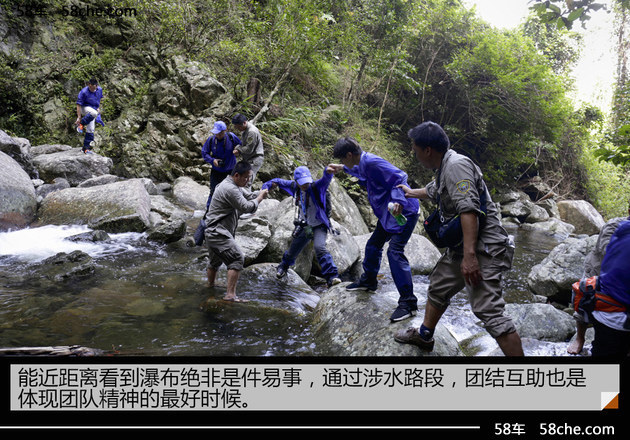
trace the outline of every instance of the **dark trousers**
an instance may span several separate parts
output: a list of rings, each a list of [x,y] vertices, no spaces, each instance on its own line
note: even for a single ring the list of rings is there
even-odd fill
[[[217,171],[213,169],[210,174],[210,193],[208,198],[206,207],[208,208],[211,202],[212,196],[215,189],[217,185],[223,181],[231,172],[223,172]]]
[[[630,332],[613,329],[592,318],[595,335],[592,345],[591,353],[593,357],[608,356],[620,358],[628,356],[630,352]]]
[[[418,220],[418,214],[409,216],[403,230],[399,233],[391,233],[386,231],[378,221],[376,228],[366,243],[363,265],[363,274],[358,282],[376,289],[377,277],[380,268],[383,246],[389,241],[387,255],[392,277],[399,293],[399,305],[408,307],[412,310],[417,310],[417,298],[413,292],[413,284],[410,265],[404,253],[404,249],[412,234]]]
[[[92,150],[91,142],[94,140],[94,133],[85,132],[84,140],[82,150],[84,152],[88,150]],[[95,118],[91,113],[87,113],[81,120],[81,124],[85,126],[87,126],[91,121],[95,119]]]
[[[328,281],[338,276],[338,270],[331,256],[326,247],[327,229],[326,225],[320,225],[312,228],[312,236],[308,235],[305,228],[293,239],[289,248],[284,254],[282,259],[281,266],[287,269],[295,264],[296,259],[305,246],[313,239],[314,248],[317,260],[320,266],[323,277]]]

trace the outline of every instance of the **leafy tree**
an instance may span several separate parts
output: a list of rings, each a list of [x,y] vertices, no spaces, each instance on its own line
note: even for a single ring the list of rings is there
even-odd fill
[[[586,23],[591,17],[591,13],[601,10],[606,10],[606,5],[595,0],[547,0],[543,1],[535,1],[531,9],[537,13],[543,23],[554,23],[558,29],[571,29],[576,21],[580,21],[584,27]],[[614,0],[615,3],[625,8],[630,8],[630,0]]]
[[[581,54],[581,45],[583,41],[582,35],[576,32],[565,29],[557,29],[549,23],[543,22],[537,14],[530,14],[522,26],[522,32],[532,39],[537,49],[547,57],[554,72],[560,75],[571,75],[572,71],[576,64]]]
[[[494,167],[488,174],[500,182],[511,176],[515,177],[534,161],[537,149],[540,145],[553,144],[560,139],[571,108],[562,83],[549,67],[545,58],[536,51],[531,41],[517,32],[503,32],[489,30],[479,36],[473,49],[460,51],[447,67],[461,100],[459,107],[462,146],[469,154],[480,162],[492,162]]]

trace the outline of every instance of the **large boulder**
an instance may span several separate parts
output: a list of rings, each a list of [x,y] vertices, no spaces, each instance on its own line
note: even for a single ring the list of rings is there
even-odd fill
[[[67,254],[63,252],[57,254],[44,260],[38,265],[37,270],[38,276],[57,282],[93,275],[95,271],[95,264],[91,256],[81,251],[77,250]]]
[[[187,221],[191,219],[193,213],[176,205],[163,195],[154,194],[150,195],[151,204],[150,221],[150,226],[147,237],[151,240],[166,243],[174,242],[179,240],[185,236],[187,227]],[[141,179],[144,183],[146,189],[148,185],[146,179]]]
[[[519,334],[523,338],[530,338],[545,341],[560,342],[564,342],[570,338],[576,331],[575,319],[569,314],[557,308],[550,304],[538,303],[531,304],[506,304],[505,313],[512,318]]]
[[[541,206],[537,205],[527,198],[522,198],[517,200],[511,201],[500,205],[501,211],[501,215],[504,217],[515,217],[521,222],[532,223],[543,222],[549,220],[550,216],[547,210]]]
[[[328,233],[326,244],[327,249],[331,255],[339,273],[342,274],[349,270],[360,258],[361,251],[356,241],[349,231],[335,220],[331,218],[331,222],[335,233]],[[317,265],[316,257],[314,257],[313,264]]]
[[[201,210],[205,211],[206,205],[210,190],[209,189],[209,185],[202,185],[189,177],[184,176],[178,178],[173,182],[172,189],[172,193],[174,198],[177,203],[195,210]]]
[[[518,186],[521,191],[528,195],[529,198],[534,201],[537,201],[544,198],[553,197],[555,194],[550,186],[544,182],[539,176],[535,176],[519,182]]]
[[[269,223],[264,217],[257,216],[253,216],[246,219],[240,220],[237,229],[235,238],[237,243],[245,256],[245,265],[249,265],[254,262],[266,247],[271,236],[271,229]]]
[[[548,297],[560,294],[565,294],[571,291],[571,285],[582,277],[584,270],[584,264],[586,256],[595,246],[597,239],[597,235],[580,238],[570,237],[558,245],[538,264],[532,267],[527,279],[527,283],[530,290],[536,294]]]
[[[574,232],[575,228],[574,226],[559,219],[551,216],[548,220],[534,223],[524,223],[519,227],[529,230],[538,230],[548,235],[556,237],[560,239],[565,239]]]
[[[369,231],[368,227],[363,218],[359,209],[353,200],[339,183],[337,179],[333,179],[329,187],[331,206],[331,218],[343,225],[353,236],[367,234]]]
[[[99,229],[109,232],[143,232],[151,226],[150,216],[151,206],[151,199],[142,181],[138,179],[130,179],[130,180],[92,187],[84,188],[69,188],[49,194],[43,201],[38,214],[38,223],[42,225],[49,224],[67,225],[78,224],[84,224],[93,229]]]
[[[0,231],[5,231],[9,229],[20,228],[25,227],[34,220],[37,208],[37,198],[33,182],[28,175],[15,160],[4,153],[0,151],[0,191]]]
[[[405,254],[410,263],[412,274],[423,275],[430,273],[442,254],[429,239],[421,235],[413,233],[405,249]],[[355,239],[361,251],[360,259],[363,260],[365,253],[365,245],[372,234],[363,234],[365,235],[356,236]],[[387,256],[387,252],[389,243],[386,243],[383,249],[380,271],[382,273],[389,273],[389,262]]]
[[[58,178],[53,179],[52,183],[46,183],[39,186],[36,189],[38,200],[45,198],[49,194],[56,191],[63,189],[69,188],[70,186],[69,182],[65,179],[61,177],[56,177]]]
[[[6,154],[15,160],[28,175],[33,179],[38,178],[38,174],[32,162],[32,157],[30,151],[30,142],[24,138],[12,137],[0,129],[0,151]]]
[[[33,162],[39,172],[40,178],[47,182],[52,182],[56,177],[61,177],[67,180],[71,186],[76,186],[88,179],[110,173],[114,162],[110,158],[94,154],[84,154],[80,148],[73,148],[67,150],[59,151],[48,154],[41,154],[34,157]]]
[[[601,215],[589,202],[582,200],[566,200],[556,203],[562,220],[575,226],[575,234],[583,234],[592,235],[598,233],[605,222]]]
[[[321,295],[313,316],[313,331],[317,346],[323,355],[338,356],[461,356],[462,352],[456,339],[444,325],[438,324],[434,336],[436,341],[434,350],[429,353],[413,345],[396,343],[393,338],[394,333],[411,325],[419,326],[418,317],[400,323],[390,324],[389,315],[396,307],[399,293],[395,290],[379,289],[377,293],[353,292],[345,290],[346,282],[329,289]]]
[[[221,110],[217,113],[227,113],[231,109],[225,106],[230,104],[232,99],[225,86],[211,76],[211,72],[202,63],[187,61],[180,57],[175,57],[173,61],[173,67],[170,71],[168,76],[152,85],[151,91],[158,109],[168,114],[183,116],[188,116],[189,112],[198,113],[209,110]]]

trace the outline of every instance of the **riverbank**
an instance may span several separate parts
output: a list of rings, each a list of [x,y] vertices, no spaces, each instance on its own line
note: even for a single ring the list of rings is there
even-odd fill
[[[425,355],[414,348],[391,343],[394,329],[387,317],[395,307],[396,293],[385,261],[382,266],[379,290],[374,296],[348,295],[341,284],[327,292],[311,246],[301,254],[288,283],[276,281],[274,269],[290,241],[293,228],[292,199],[278,193],[262,202],[255,216],[240,220],[236,239],[245,252],[247,266],[239,282],[239,296],[252,300],[247,304],[232,304],[221,301],[222,289],[205,287],[206,249],[188,246],[188,240],[198,223],[208,195],[208,187],[186,176],[169,183],[112,175],[111,161],[99,154],[82,155],[69,146],[31,146],[24,140],[11,138],[7,141],[21,146],[21,163],[0,151],[7,174],[20,178],[0,180],[6,199],[21,203],[4,204],[0,217],[14,223],[11,232],[1,233],[2,298],[5,316],[0,347],[79,345],[101,350],[148,355],[258,356],[333,355],[383,356]],[[533,269],[562,242],[580,244],[568,269],[569,276],[580,269],[594,235],[604,220],[587,202],[559,200],[539,181],[496,195],[505,227],[517,237],[537,237],[533,242],[525,238],[516,250],[525,263],[507,275],[507,313],[514,317],[528,343],[530,355],[559,355],[575,331],[570,315],[548,301],[555,291],[538,292],[530,282]],[[330,186],[333,225],[339,234],[330,234],[327,245],[345,282],[359,276],[363,249],[375,222],[370,210],[335,179]],[[439,334],[443,342],[432,356],[473,356],[496,355],[495,348],[463,300]],[[420,223],[406,249],[420,297],[425,293],[428,274],[442,253],[425,237]],[[291,175],[291,158],[271,149],[264,174]],[[554,278],[567,275],[547,270],[546,283],[564,289]],[[224,283],[225,272],[219,272],[219,283]],[[369,344],[360,340],[370,334]]]

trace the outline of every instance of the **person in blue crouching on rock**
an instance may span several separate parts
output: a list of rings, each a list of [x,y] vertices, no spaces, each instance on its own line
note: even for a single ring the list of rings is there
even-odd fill
[[[407,174],[379,156],[363,151],[355,139],[347,137],[337,140],[332,155],[342,163],[329,165],[335,173],[343,171],[359,179],[359,184],[367,190],[368,200],[378,221],[374,231],[366,244],[363,264],[363,272],[358,282],[349,284],[345,289],[353,290],[375,291],[377,287],[377,280],[384,244],[389,241],[387,254],[392,277],[399,293],[398,306],[389,319],[394,323],[411,317],[417,312],[417,299],[414,292],[410,265],[404,251],[418,220],[419,202],[415,199],[406,198],[404,192],[398,185],[406,185]]]
[[[79,92],[76,103],[77,117],[75,124],[79,133],[84,133],[84,140],[82,150],[84,154],[92,153],[95,128],[96,122],[104,127],[100,114],[100,104],[103,97],[103,91],[94,77],[88,81],[88,85]]]
[[[327,197],[327,191],[333,176],[333,171],[329,166],[325,169],[322,177],[314,182],[308,167],[300,166],[294,170],[294,180],[288,180],[277,178],[271,179],[263,184],[262,189],[271,189],[279,188],[294,197],[297,214],[294,221],[295,227],[293,234],[293,239],[288,250],[284,254],[281,262],[277,268],[277,277],[281,278],[285,276],[289,268],[294,265],[297,257],[307,244],[312,240],[317,260],[320,266],[322,275],[326,280],[328,288],[341,282],[338,273],[338,269],[326,247],[327,234],[332,228],[329,215],[330,207]]]

